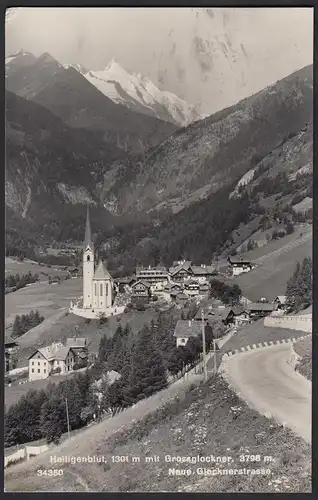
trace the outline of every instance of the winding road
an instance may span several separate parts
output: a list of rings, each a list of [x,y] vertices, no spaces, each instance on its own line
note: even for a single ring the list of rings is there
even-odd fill
[[[310,382],[294,370],[293,359],[294,354],[291,344],[281,344],[270,347],[259,348],[250,352],[237,354],[228,359],[224,367],[224,376],[235,391],[252,407],[262,414],[269,414],[276,420],[290,428],[307,442],[311,443],[311,416],[312,386]]]

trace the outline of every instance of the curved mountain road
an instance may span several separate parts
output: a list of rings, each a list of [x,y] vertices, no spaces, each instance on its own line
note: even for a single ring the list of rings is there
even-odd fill
[[[270,413],[273,418],[289,427],[306,441],[311,443],[311,418],[312,386],[310,382],[293,369],[293,350],[291,344],[281,344],[276,346],[261,348],[248,352],[235,355],[227,360],[224,366],[225,378],[234,389],[248,404],[262,414]]]

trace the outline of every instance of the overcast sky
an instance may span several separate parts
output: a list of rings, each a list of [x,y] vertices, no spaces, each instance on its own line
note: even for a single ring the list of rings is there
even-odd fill
[[[313,58],[313,9],[271,8],[248,9],[240,8],[232,9],[147,8],[20,8],[12,13],[6,27],[6,56],[22,48],[33,53],[37,56],[44,52],[48,52],[62,63],[80,63],[91,69],[102,69],[114,56],[129,71],[140,72],[148,76],[156,83],[195,104],[202,104],[205,112],[210,112],[223,103],[222,98],[230,103],[263,87],[312,62]]]

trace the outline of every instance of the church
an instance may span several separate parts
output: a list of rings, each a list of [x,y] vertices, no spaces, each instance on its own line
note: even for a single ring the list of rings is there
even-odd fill
[[[100,259],[96,269],[95,266],[94,245],[92,241],[91,228],[90,221],[89,208],[87,205],[87,210],[85,234],[83,253],[83,310],[92,310],[92,313],[102,313],[112,307],[114,296],[114,283],[111,276],[101,260]]]

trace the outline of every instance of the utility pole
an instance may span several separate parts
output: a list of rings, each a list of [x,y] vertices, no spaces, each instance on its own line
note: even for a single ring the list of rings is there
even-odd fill
[[[65,398],[66,410],[67,422],[68,434],[68,438],[70,438],[70,427],[69,420],[68,405],[67,398]]]
[[[204,377],[205,383],[207,380],[207,373],[206,356],[206,352],[205,333],[205,326],[204,315],[204,311],[202,308],[201,312],[202,324],[202,332],[203,350],[203,361]]]
[[[217,370],[216,359],[216,341],[217,340],[213,339],[213,343],[214,355],[214,372],[216,375]]]

